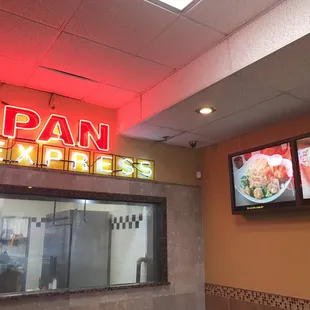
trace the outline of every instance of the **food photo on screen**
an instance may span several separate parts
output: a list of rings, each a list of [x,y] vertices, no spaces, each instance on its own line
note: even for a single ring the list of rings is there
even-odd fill
[[[295,201],[295,195],[292,160],[290,146],[289,142],[281,145],[263,149],[256,151],[232,157],[233,177],[235,197],[235,207],[247,206],[264,205],[270,203],[291,201]]]
[[[310,137],[298,140],[297,141],[298,156],[299,162],[299,167],[301,180],[301,184],[303,197],[305,199],[309,199],[310,197]]]

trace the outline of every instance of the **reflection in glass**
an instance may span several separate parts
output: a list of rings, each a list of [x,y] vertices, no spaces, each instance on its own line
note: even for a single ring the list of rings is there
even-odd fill
[[[9,293],[28,292],[61,289],[73,289],[99,287],[144,282],[153,282],[157,280],[157,268],[154,234],[155,225],[154,207],[150,205],[140,204],[112,203],[99,201],[72,200],[32,198],[15,199],[6,196],[0,199],[0,293]]]
[[[307,138],[301,139],[297,141],[298,154],[299,164],[300,171],[301,183],[303,198],[305,199],[309,199],[310,197],[310,139],[309,137]]]

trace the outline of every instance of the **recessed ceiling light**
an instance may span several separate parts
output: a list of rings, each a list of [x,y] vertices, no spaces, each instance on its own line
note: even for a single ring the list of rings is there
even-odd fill
[[[194,111],[198,112],[197,113],[205,115],[213,113],[216,110],[212,107],[208,106],[200,108]]]
[[[164,4],[173,8],[181,11],[185,9],[188,5],[192,3],[195,0],[146,0],[150,2],[157,3],[159,6],[161,2],[163,4]]]

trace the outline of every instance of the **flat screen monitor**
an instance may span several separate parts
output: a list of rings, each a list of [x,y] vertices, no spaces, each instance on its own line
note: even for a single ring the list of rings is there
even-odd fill
[[[238,213],[256,210],[278,209],[296,205],[296,195],[293,163],[292,156],[292,149],[290,141],[268,147],[253,150],[229,156],[231,183],[232,209],[233,213]],[[309,147],[310,145],[310,137],[309,139]]]
[[[299,169],[300,175],[300,179],[302,195],[303,200],[310,199],[310,136],[304,138],[298,139],[296,140],[298,156]]]

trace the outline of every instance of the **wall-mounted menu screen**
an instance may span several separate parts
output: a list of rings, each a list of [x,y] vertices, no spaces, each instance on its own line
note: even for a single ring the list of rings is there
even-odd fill
[[[231,177],[232,187],[232,200],[233,212],[237,213],[243,211],[272,208],[277,208],[281,206],[289,204],[294,205],[296,197],[295,196],[294,173],[292,160],[291,143],[282,143],[284,144],[275,145],[271,147],[259,149],[252,151],[238,154],[230,156]]]
[[[310,199],[310,137],[308,137],[297,140],[297,146],[298,154],[299,166],[301,183],[302,195],[304,199]]]

